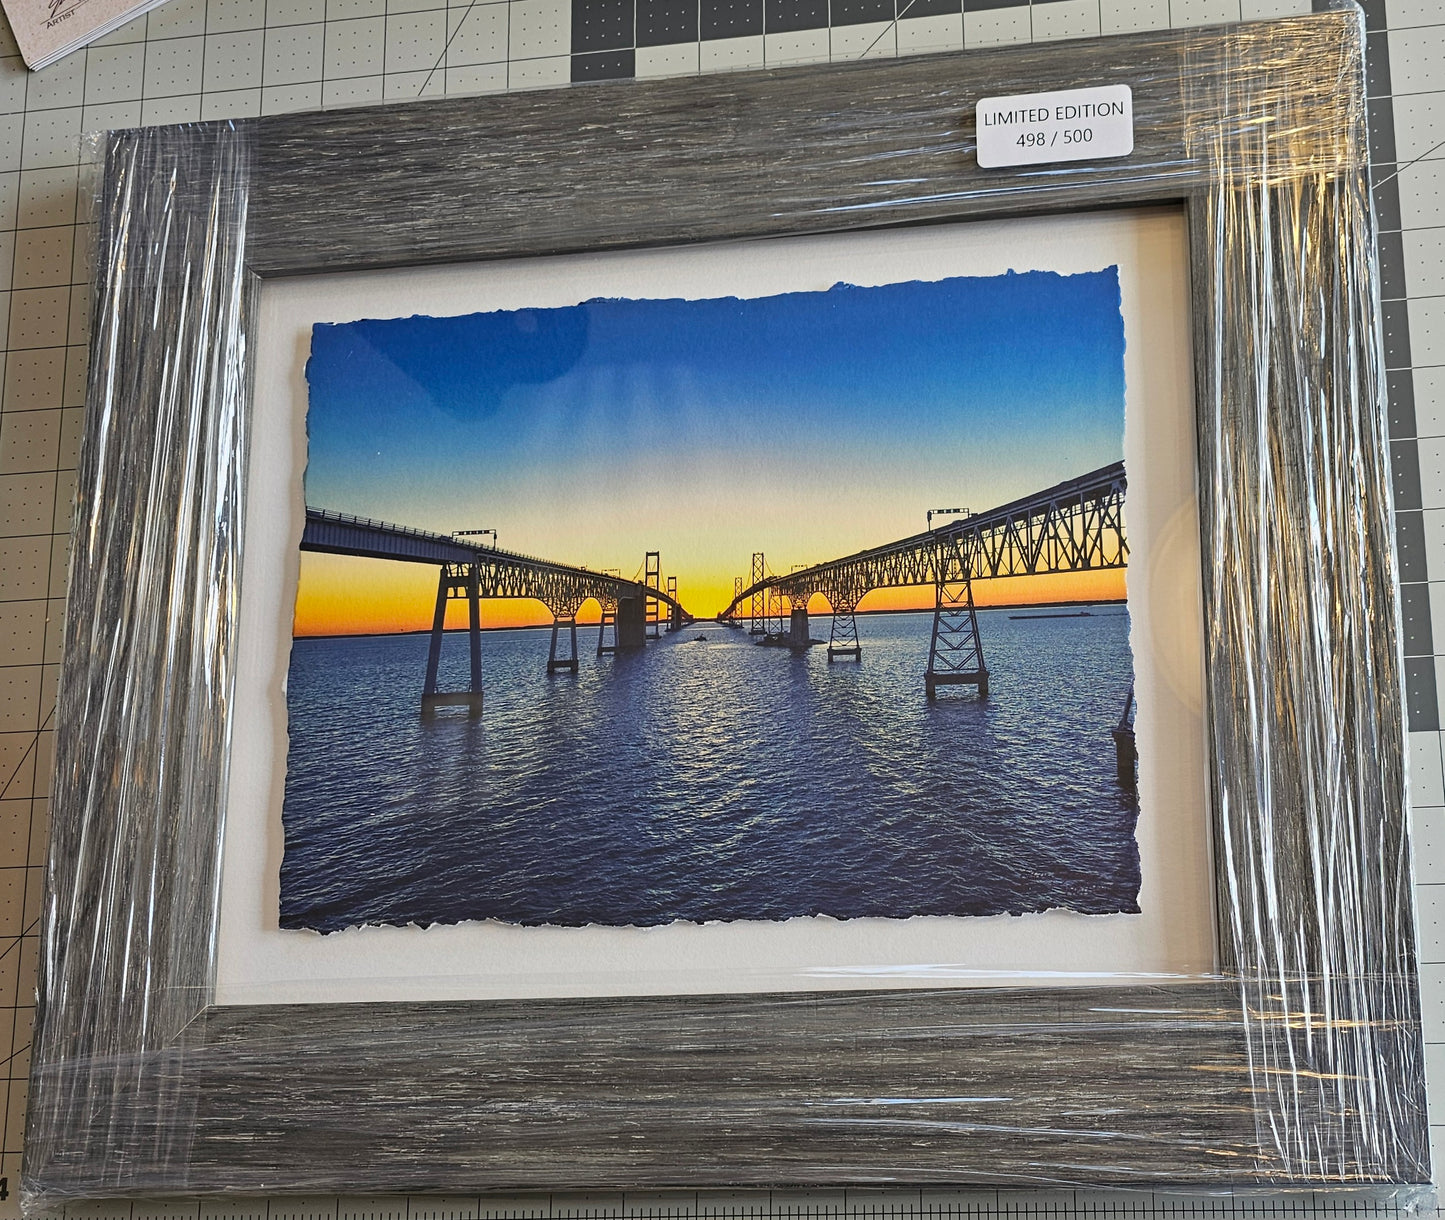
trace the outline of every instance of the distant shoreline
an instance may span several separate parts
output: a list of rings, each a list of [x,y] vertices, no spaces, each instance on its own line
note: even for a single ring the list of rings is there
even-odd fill
[[[1101,606],[1126,606],[1127,599],[1117,598],[1078,601],[1002,603],[976,607],[979,613],[1008,610],[1029,609],[1044,611]],[[293,636],[296,640],[322,640],[430,636],[430,627],[409,631],[342,633]],[[854,613],[859,617],[866,617],[899,614],[929,614],[929,608],[913,609],[892,609],[858,610]],[[524,626],[487,626],[480,629],[483,633],[509,631],[550,631],[553,624],[535,624]],[[683,630],[707,626],[722,627],[714,618],[698,618]],[[466,634],[469,627],[447,627],[445,634]],[[590,629],[599,626],[597,622],[579,623],[577,627]],[[829,617],[831,612],[822,612],[812,617]],[[739,622],[748,622],[747,618],[740,618]],[[666,627],[665,618],[659,625]]]

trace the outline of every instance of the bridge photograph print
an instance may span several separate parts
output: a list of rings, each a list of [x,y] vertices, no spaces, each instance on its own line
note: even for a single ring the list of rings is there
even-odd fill
[[[457,283],[421,311],[351,300],[352,318],[314,320],[296,336],[305,407],[292,491],[304,504],[287,528],[290,614],[279,644],[285,704],[273,788],[280,805],[273,929],[323,941],[481,926],[497,936],[611,930],[649,947],[682,929],[779,926],[786,936],[958,929],[971,923],[1028,942],[1087,937],[1107,923],[1123,941],[1150,941],[1140,896],[1158,895],[1202,849],[1194,814],[1145,809],[1171,764],[1149,754],[1154,741],[1189,762],[1157,723],[1162,683],[1139,680],[1140,600],[1131,587],[1135,493],[1125,437],[1148,432],[1128,414],[1126,312],[1139,313],[1129,244],[1039,267],[1001,253],[936,260],[931,235],[900,263],[893,238],[870,259],[809,252],[782,278],[766,273],[767,248],[712,255],[760,269],[731,279],[652,270],[633,281],[571,271],[555,294],[534,269],[520,298]],[[1154,902],[1150,917],[1193,927],[1207,867],[1172,914]]]
[[[290,672],[282,926],[318,929],[484,919],[524,924],[633,925],[715,920],[1136,911],[1139,885],[1129,623],[1125,597],[1123,332],[1117,269],[1067,276],[1044,272],[716,300],[595,300],[572,307],[317,325],[310,355],[305,525]]]

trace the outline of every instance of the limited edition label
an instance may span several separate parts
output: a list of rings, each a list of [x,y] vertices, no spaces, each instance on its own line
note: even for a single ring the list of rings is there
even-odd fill
[[[1134,145],[1132,91],[1128,85],[1113,85],[981,99],[976,106],[978,164],[985,168],[1121,157],[1131,153]]]

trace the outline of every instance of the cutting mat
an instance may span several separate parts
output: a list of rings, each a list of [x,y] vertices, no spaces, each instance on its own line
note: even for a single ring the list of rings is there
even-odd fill
[[[543,87],[611,77],[650,76],[910,53],[1282,15],[1309,10],[1309,0],[849,0],[764,0],[762,13],[726,0],[171,0],[166,5],[38,74],[27,73],[0,23],[0,424],[0,1051],[5,1058],[5,1105],[0,1120],[0,1217],[14,1213],[23,1133],[68,524],[86,375],[88,238],[76,221],[82,133],[112,127],[234,117],[451,94]],[[1372,140],[1376,164],[1405,633],[1422,977],[1436,1164],[1445,1163],[1445,805],[1440,700],[1445,687],[1445,7],[1437,0],[1367,0]],[[1141,1194],[846,1192],[553,1196],[514,1199],[288,1199],[226,1204],[86,1206],[70,1215],[128,1220],[463,1220],[468,1217],[858,1217],[1279,1215],[1278,1201]],[[1391,1214],[1394,1209],[1356,1200],[1315,1198],[1289,1207],[1291,1214]]]

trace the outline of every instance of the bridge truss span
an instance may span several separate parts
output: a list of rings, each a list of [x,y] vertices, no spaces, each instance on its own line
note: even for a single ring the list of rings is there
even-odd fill
[[[648,624],[666,617],[674,630],[692,619],[676,598],[675,577],[665,593],[656,581],[625,580],[616,570],[599,571],[472,543],[462,538],[420,530],[398,524],[308,507],[301,545],[303,551],[426,564],[438,567],[438,584],[422,703],[424,715],[449,704],[465,705],[472,714],[480,714],[482,701],[480,658],[480,601],[491,599],[532,599],[544,604],[553,617],[547,672],[578,669],[577,614],[588,600],[596,600],[602,609],[598,654],[644,646]],[[438,674],[447,603],[452,600],[467,600],[471,659],[471,691],[439,692]],[[601,640],[611,628],[613,643],[605,649]],[[657,554],[651,552],[647,562],[656,566]]]
[[[1126,478],[1122,461],[1080,478],[1051,488],[1015,505],[1008,505],[939,531],[956,536],[969,535],[974,549],[971,579],[1115,569],[1127,567],[1128,549],[1123,518]]]
[[[970,513],[932,529],[856,553],[780,575],[761,574],[755,559],[753,582],[739,590],[719,618],[724,621],[745,616],[749,605],[757,632],[757,606],[786,598],[794,609],[789,631],[778,640],[799,647],[808,645],[806,608],[812,596],[823,595],[834,616],[828,656],[861,656],[854,613],[862,599],[874,589],[934,586],[936,592],[934,625],[926,683],[929,695],[940,685],[972,685],[985,696],[989,685],[971,592],[974,581],[1125,568],[1129,558],[1123,511],[1127,478],[1121,461],[981,513]]]

